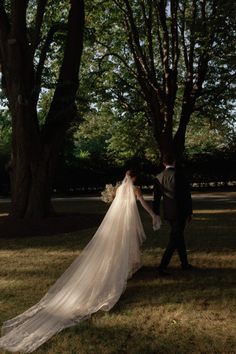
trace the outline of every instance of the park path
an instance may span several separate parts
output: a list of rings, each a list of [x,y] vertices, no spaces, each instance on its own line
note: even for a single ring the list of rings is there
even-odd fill
[[[236,202],[236,191],[226,191],[224,192],[193,192],[192,194],[192,198],[197,200],[200,201],[205,201],[214,199],[218,200],[227,201],[227,200]],[[98,201],[101,199],[100,196],[77,196],[75,197],[53,197],[52,200],[55,201]],[[10,203],[10,198],[0,198],[0,203]],[[144,195],[146,200],[152,200],[152,195],[148,194]]]
[[[64,233],[72,232],[84,229],[90,225],[90,227],[95,227],[100,224],[108,207],[106,204],[101,201],[100,196],[82,196],[78,197],[69,197],[53,198],[53,203],[58,214],[39,221],[35,220],[30,220],[18,219],[13,222],[8,216],[10,205],[10,199],[0,199],[0,238],[11,238],[54,235]],[[214,210],[217,210],[217,215],[219,214],[219,210],[229,211],[236,210],[236,192],[215,192],[213,193],[193,193],[194,213],[199,214],[210,207]],[[145,199],[151,203],[152,195],[145,195]]]

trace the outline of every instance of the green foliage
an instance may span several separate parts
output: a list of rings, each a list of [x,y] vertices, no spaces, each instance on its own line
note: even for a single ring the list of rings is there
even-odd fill
[[[94,159],[101,158],[99,159],[107,160],[117,165],[123,165],[125,161],[129,161],[137,157],[156,162],[158,157],[158,151],[153,138],[152,137],[152,130],[148,127],[145,119],[141,113],[136,114],[135,120],[127,115],[127,114],[122,117],[117,117],[115,113],[103,111],[104,112],[98,112],[95,110],[86,115],[84,121],[76,128],[73,135],[74,155],[76,158],[87,159],[91,158]]]
[[[10,119],[8,114],[6,110],[2,109],[2,112],[0,112],[0,155],[2,159],[2,157],[5,159],[9,158],[11,149],[11,134]]]
[[[200,116],[200,117],[195,114],[192,119],[188,127],[186,135],[186,153],[190,156],[196,154],[207,153],[211,152],[212,153],[230,148],[230,146],[233,146],[233,137],[235,134],[227,123]],[[199,126],[199,119],[201,120],[201,124]]]
[[[139,158],[144,160],[148,160],[152,162],[157,162],[159,156],[157,147],[154,139],[152,135],[152,131],[144,117],[143,114],[140,113],[135,115],[135,125],[134,122],[134,118],[129,117],[125,119],[117,119],[111,127],[112,136],[109,140],[108,153],[117,163],[121,164],[134,158]]]
[[[76,145],[80,147],[79,138],[89,157],[96,147],[101,155],[120,164],[137,156],[153,161],[157,161],[159,157],[156,143],[150,125],[148,109],[136,78],[136,68],[129,47],[122,9],[122,2],[106,1],[94,1],[93,4],[87,2],[87,27],[85,47],[83,57],[81,85],[83,97],[80,97],[79,107],[85,108],[83,113],[86,124],[82,123],[81,130],[77,135]],[[236,71],[233,55],[232,39],[235,34],[231,30],[235,19],[232,10],[232,1],[219,3],[222,8],[222,15],[217,19],[218,23],[208,24],[216,26],[217,30],[211,55],[213,59],[210,61],[207,79],[203,89],[203,95],[197,100],[196,111],[188,128],[186,146],[188,154],[217,150],[230,143],[235,132],[234,108],[233,99],[236,90],[232,82]],[[184,59],[181,55],[179,69],[179,88],[177,96],[175,111],[174,132],[177,129],[180,115],[183,90],[182,86],[185,76]],[[142,12],[138,1],[133,1],[132,5],[135,12],[135,17],[143,47],[147,47],[147,39],[142,26]],[[200,43],[204,50],[203,40],[206,34],[200,22],[196,22],[194,30],[198,44],[195,58],[196,64],[200,53]],[[90,129],[88,122],[91,116],[91,107],[95,107],[96,120],[91,123],[92,126],[96,125],[97,134],[101,134],[99,139],[92,134],[90,140],[89,133]],[[192,8],[189,1],[186,13],[186,19],[187,33],[191,24],[190,20]],[[160,68],[158,53],[158,48],[154,48],[155,52],[155,63],[158,73]],[[108,121],[104,126],[104,119]]]
[[[93,158],[102,158],[106,159],[107,140],[110,138],[110,127],[112,123],[112,118],[108,116],[104,115],[98,115],[98,111],[94,110],[88,114],[84,120],[75,131],[73,136],[74,148],[74,156],[77,158],[87,159],[92,157]]]
[[[71,130],[68,135],[65,155],[67,160],[76,164],[76,158],[87,163],[89,159],[94,163],[98,161],[121,165],[135,157],[155,162],[159,160],[159,154],[150,124],[147,106],[136,79],[136,73],[135,64],[129,47],[122,9],[118,6],[119,2],[94,0],[86,2],[86,22],[85,41],[80,80],[80,92],[77,98],[77,103],[82,121],[80,125],[76,124]],[[198,99],[196,109],[187,131],[186,149],[188,154],[217,150],[232,143],[235,138],[235,107],[233,99],[235,95],[235,85],[233,81],[236,72],[233,40],[235,33],[233,26],[236,17],[232,0],[219,2],[222,9],[217,25],[217,32],[214,40],[213,55],[209,65],[209,70],[202,97]],[[46,10],[42,30],[42,36],[35,60],[39,61],[39,52],[42,48],[49,30],[53,26],[58,26],[58,30],[55,34],[47,54],[47,58],[43,71],[42,86],[38,105],[39,119],[42,125],[48,112],[58,75],[58,69],[61,62],[64,46],[65,33],[63,25],[68,15],[69,1],[49,0]],[[9,154],[11,131],[6,109],[0,106],[1,111],[0,122],[0,144],[1,153]],[[175,110],[175,131],[179,120],[183,89],[182,84],[185,76],[183,59],[181,55],[179,71],[179,88]],[[143,47],[147,48],[147,39],[142,26],[142,13],[139,1],[135,0],[132,4],[134,8],[138,28]],[[30,0],[29,4],[27,22],[28,30],[30,34],[35,18],[36,1]],[[155,46],[155,64],[158,75],[157,80],[161,79],[159,51]],[[199,44],[203,38],[201,23],[196,23],[195,30]],[[186,27],[190,26],[191,6],[186,11]],[[184,2],[180,1],[180,8]]]

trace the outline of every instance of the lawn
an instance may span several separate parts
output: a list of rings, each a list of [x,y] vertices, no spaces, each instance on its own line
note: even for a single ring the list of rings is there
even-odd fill
[[[236,353],[236,302],[235,298],[236,278],[236,195],[231,193],[194,199],[195,216],[192,224],[187,227],[186,234],[188,252],[191,263],[199,268],[191,272],[180,271],[177,257],[173,258],[170,269],[172,273],[171,277],[164,279],[156,277],[156,268],[168,238],[168,226],[164,224],[160,232],[153,233],[148,215],[142,211],[142,217],[148,239],[143,246],[143,267],[128,283],[127,289],[116,306],[108,313],[99,312],[90,319],[75,327],[65,330],[54,337],[35,352],[37,354],[112,354],[120,353],[127,354],[149,354],[153,353],[174,354],[196,353],[207,354],[215,353],[220,354]],[[65,211],[81,213],[91,217],[91,223],[80,231],[49,236],[14,239],[0,239],[0,323],[20,313],[37,302],[50,286],[80,252],[92,236],[96,228],[94,221],[105,213],[106,207],[102,202],[94,200],[55,201],[55,208],[61,212]],[[3,214],[8,207],[2,204],[0,209]]]

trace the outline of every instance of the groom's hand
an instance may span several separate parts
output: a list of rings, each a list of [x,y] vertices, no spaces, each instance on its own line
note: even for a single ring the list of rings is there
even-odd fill
[[[193,218],[192,214],[187,217],[187,222],[188,224],[192,222]]]

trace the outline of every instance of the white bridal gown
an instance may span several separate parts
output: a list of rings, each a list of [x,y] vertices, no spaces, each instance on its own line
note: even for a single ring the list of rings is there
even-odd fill
[[[3,337],[0,338],[0,348],[11,351],[32,352],[54,335],[64,329],[80,322],[99,310],[108,311],[117,303],[126,286],[127,279],[141,267],[140,252],[140,245],[145,238],[145,235],[138,211],[132,180],[127,175],[118,189],[115,198],[97,231],[92,239],[82,252],[36,305],[14,318],[5,322],[2,328]],[[154,219],[155,216],[141,197],[141,202]]]

